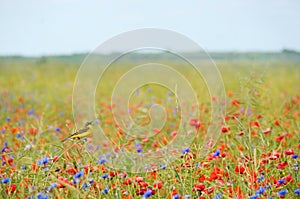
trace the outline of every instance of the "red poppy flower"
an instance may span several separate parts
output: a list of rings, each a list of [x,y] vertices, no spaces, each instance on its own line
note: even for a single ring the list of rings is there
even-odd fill
[[[154,148],[157,148],[158,146],[158,141],[154,141],[152,144],[153,149]]]
[[[22,97],[19,97],[18,100],[19,103],[23,103],[23,101],[24,101]]]
[[[110,177],[114,177],[116,174],[116,172],[112,171],[110,171],[109,174]]]
[[[244,131],[242,131],[237,134],[239,136],[240,136],[244,135]]]
[[[267,134],[269,134],[271,132],[271,128],[268,128],[264,130],[263,129],[262,133]]]
[[[143,181],[143,177],[139,177],[137,176],[135,180],[137,182],[142,182]]]
[[[230,127],[228,126],[224,126],[221,128],[221,132],[224,133],[228,132],[230,129]]]
[[[191,119],[190,122],[190,126],[195,127],[197,131],[201,126],[201,123],[198,119],[194,118],[195,119]]]
[[[38,132],[38,128],[31,127],[31,129],[30,127],[28,133],[31,135],[36,135]]]
[[[124,181],[123,182],[124,185],[128,185],[132,184],[132,180],[133,179],[129,178]]]
[[[141,182],[143,181],[139,182],[138,181],[138,185],[141,187],[145,187],[145,188],[149,186],[150,185],[146,182]]]
[[[71,127],[72,125],[72,124],[71,120],[67,119],[65,122],[67,127]]]
[[[276,167],[276,168],[281,170],[285,169],[285,167],[289,164],[286,162],[283,162],[279,163]]]
[[[177,131],[173,131],[173,133],[172,131],[170,135],[173,137],[174,137],[179,133]]]
[[[285,136],[283,133],[282,135],[281,135],[276,138],[276,142],[281,142]]]
[[[204,182],[205,180],[205,175],[203,174],[202,176],[198,178],[199,183],[200,182]]]
[[[253,122],[253,126],[256,127],[258,127],[259,129],[260,125],[258,121],[254,121],[256,122]]]
[[[245,168],[242,166],[238,165],[237,167],[236,165],[235,171],[236,173],[243,174],[245,173]]]
[[[231,101],[231,104],[234,106],[238,106],[240,103],[238,100],[234,99]]]
[[[194,186],[192,190],[193,191],[203,191],[205,189],[205,185],[202,183],[198,183],[200,184],[194,184]]]
[[[214,189],[213,187],[209,187],[203,190],[203,192],[207,194],[209,194],[213,193]]]
[[[77,169],[71,168],[71,167],[66,170],[68,174],[75,175],[77,173]]]
[[[54,156],[52,161],[55,162],[57,162],[59,158],[58,156]]]
[[[162,187],[162,181],[156,181],[155,183],[154,181],[153,187],[157,189],[161,189]]]
[[[137,188],[136,193],[138,195],[143,195],[148,189],[144,187],[142,187],[138,189]]]
[[[288,182],[293,182],[294,181],[292,176],[293,175],[289,174],[287,175],[282,179],[284,179]]]
[[[16,184],[12,184],[8,186],[7,186],[5,190],[6,194],[13,194],[15,191],[17,187]]]
[[[288,149],[283,152],[287,155],[293,155],[294,153],[295,152],[291,149]]]
[[[160,130],[156,128],[153,129],[153,130],[155,134],[159,134],[160,132]]]

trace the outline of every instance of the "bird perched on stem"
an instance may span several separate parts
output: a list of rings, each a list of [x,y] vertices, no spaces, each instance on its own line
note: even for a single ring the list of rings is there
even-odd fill
[[[63,142],[69,139],[79,139],[83,138],[87,136],[91,133],[91,130],[93,122],[91,120],[90,122],[86,122],[86,123],[83,128],[76,130],[76,132],[75,132],[66,138],[61,141]]]

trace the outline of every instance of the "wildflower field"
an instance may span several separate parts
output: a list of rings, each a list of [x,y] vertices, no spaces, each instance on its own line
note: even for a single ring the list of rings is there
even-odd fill
[[[188,122],[197,131],[197,137],[190,146],[182,146],[182,152],[177,159],[169,164],[156,165],[141,173],[132,173],[127,170],[115,169],[108,164],[114,154],[93,155],[93,147],[105,148],[107,146],[90,146],[91,138],[60,142],[76,129],[72,111],[72,95],[75,78],[80,65],[76,62],[69,62],[52,59],[47,60],[21,59],[0,59],[0,145],[1,149],[0,168],[0,198],[35,198],[39,199],[54,198],[118,198],[122,199],[137,198],[169,198],[173,199],[186,198],[248,198],[252,199],[275,198],[300,198],[299,154],[300,150],[300,62],[281,61],[217,60],[216,64],[221,73],[226,91],[226,114],[219,138],[211,143],[206,143],[210,152],[203,157],[198,156],[199,144],[210,123],[210,103],[214,96],[209,96],[204,88],[193,83],[195,77],[192,73],[187,77],[196,90],[201,116]],[[169,114],[164,128],[160,130],[153,129],[155,136],[138,140],[128,140],[123,138],[124,134],[118,127],[111,115],[110,92],[114,85],[113,77],[122,74],[123,67],[131,63],[119,64],[104,80],[103,85],[97,92],[96,108],[98,116],[94,123],[101,126],[106,134],[113,142],[122,145],[124,149],[143,154],[146,148],[154,150],[168,144],[176,136],[181,133],[176,131],[177,121],[172,112],[176,106],[174,97],[167,89],[149,85],[140,89],[139,94],[131,99],[129,108],[133,117],[141,125],[148,124],[149,118],[144,112],[146,102],[154,101],[163,105]]]

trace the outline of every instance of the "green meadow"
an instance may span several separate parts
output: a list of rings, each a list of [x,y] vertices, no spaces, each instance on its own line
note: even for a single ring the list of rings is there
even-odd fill
[[[114,169],[109,162],[112,155],[104,154],[100,157],[94,154],[90,139],[70,140],[62,143],[61,140],[76,130],[72,109],[72,97],[75,78],[85,55],[41,57],[43,58],[0,57],[0,147],[1,151],[0,166],[0,198],[120,198],[124,199],[135,198],[269,198],[298,198],[300,194],[299,158],[300,146],[300,60],[299,56],[296,52],[233,54],[212,53],[212,57],[223,79],[226,95],[226,116],[218,140],[214,140],[208,154],[201,158],[197,153],[203,144],[203,138],[210,123],[210,107],[212,98],[209,94],[202,78],[188,66],[165,57],[161,58],[153,57],[147,58],[169,65],[174,65],[177,71],[183,74],[193,87],[198,100],[201,117],[193,119],[200,123],[194,127],[197,135],[190,146],[183,146],[183,151],[176,160],[166,165],[157,165],[142,173],[131,173],[126,170]],[[182,132],[175,132],[178,127],[178,117],[171,114],[176,106],[176,95],[168,93],[168,89],[155,85],[146,85],[140,89],[140,96],[133,95],[129,103],[133,120],[140,125],[146,125],[151,121],[145,110],[149,110],[149,103],[157,103],[165,106],[168,114],[166,125],[160,132],[148,139],[129,139],[118,127],[113,118],[111,111],[111,93],[117,80],[133,65],[138,65],[141,60],[131,57],[127,60],[118,62],[105,72],[100,86],[96,91],[95,106],[98,118],[98,122],[108,138],[133,153],[141,153],[168,145],[174,137]],[[136,142],[143,144],[143,151],[136,150]]]

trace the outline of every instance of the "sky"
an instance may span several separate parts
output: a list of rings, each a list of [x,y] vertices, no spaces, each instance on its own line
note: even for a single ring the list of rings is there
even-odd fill
[[[0,55],[17,55],[32,56],[66,54],[75,53],[90,52],[102,43],[118,34],[128,31],[141,28],[155,28],[168,29],[185,35],[196,42],[207,51],[279,51],[285,48],[289,49],[300,50],[300,0],[205,0],[190,0],[186,1],[178,0],[105,0],[20,0],[0,0]]]

